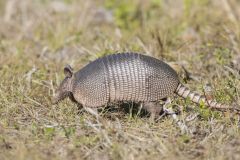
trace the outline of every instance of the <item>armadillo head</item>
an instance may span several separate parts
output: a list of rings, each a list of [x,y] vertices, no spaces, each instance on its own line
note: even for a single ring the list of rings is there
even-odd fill
[[[73,70],[70,65],[66,65],[64,68],[65,79],[61,82],[60,86],[58,87],[52,100],[53,104],[56,104],[67,97],[71,96],[72,94],[72,84],[74,76],[73,74]]]

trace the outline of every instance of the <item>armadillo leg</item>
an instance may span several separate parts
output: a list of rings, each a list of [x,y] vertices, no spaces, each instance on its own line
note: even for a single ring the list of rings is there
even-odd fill
[[[77,104],[78,110],[82,110],[83,109],[83,105],[78,103]]]
[[[171,115],[171,116],[177,124],[180,129],[182,133],[189,133],[189,129],[188,128],[184,122],[184,121],[179,120],[179,118],[176,113],[172,108],[167,108],[168,105],[171,104],[171,99],[169,98],[168,97],[163,106],[163,110],[165,114],[170,115]]]
[[[74,97],[72,93],[70,93],[69,98],[72,102],[77,103],[78,103]]]
[[[148,112],[150,113],[150,120],[153,121],[159,116],[161,111],[162,111],[162,105],[157,102],[145,102],[143,105],[143,109],[144,109]]]

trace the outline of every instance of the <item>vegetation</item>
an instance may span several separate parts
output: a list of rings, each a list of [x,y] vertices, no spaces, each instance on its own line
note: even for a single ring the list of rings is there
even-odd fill
[[[171,106],[180,109],[179,119],[187,125],[189,132],[182,132],[171,116],[165,116],[153,124],[145,113],[137,111],[134,105],[130,104],[124,106],[114,105],[102,111],[100,119],[80,109],[68,99],[57,105],[52,105],[51,100],[54,90],[64,77],[62,69],[66,64],[70,64],[76,70],[98,57],[108,54],[125,51],[136,51],[162,59],[174,67],[178,72],[182,82],[190,88],[204,94],[205,86],[211,86],[211,95],[220,102],[230,104],[240,104],[240,11],[240,3],[236,0],[182,0],[177,1],[153,0],[114,1],[110,0],[61,0],[57,1],[37,0],[7,0],[0,0],[0,78],[0,159],[107,159],[144,159],[240,159],[240,149],[239,116],[229,112],[224,113],[210,110],[204,105],[200,106],[176,96],[172,98]]]

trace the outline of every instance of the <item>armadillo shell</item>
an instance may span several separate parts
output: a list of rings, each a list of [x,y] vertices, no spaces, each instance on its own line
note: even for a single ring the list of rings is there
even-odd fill
[[[135,53],[119,53],[106,56],[98,59],[90,63],[80,70],[75,73],[75,81],[73,85],[73,94],[75,99],[80,103],[86,106],[91,107],[96,107],[105,105],[109,102],[122,101],[145,102],[156,101],[167,97],[174,93],[179,83],[178,77],[176,72],[168,65],[162,61],[149,56],[144,55]]]

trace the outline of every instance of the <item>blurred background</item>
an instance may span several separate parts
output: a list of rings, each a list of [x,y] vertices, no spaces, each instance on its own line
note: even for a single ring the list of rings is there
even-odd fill
[[[99,57],[117,52],[132,51],[152,56],[165,61],[177,70],[182,81],[193,90],[203,91],[204,85],[212,84],[212,93],[218,101],[226,103],[239,102],[240,74],[240,0],[103,0],[0,0],[0,130],[0,158],[24,159],[29,158],[50,158],[76,159],[80,157],[94,159],[156,159],[156,155],[169,159],[194,159],[213,158],[218,159],[231,157],[236,159],[240,157],[239,144],[238,121],[230,115],[224,120],[227,124],[217,118],[223,116],[203,109],[195,110],[201,118],[188,125],[197,130],[195,134],[187,135],[181,135],[170,119],[165,119],[162,123],[151,124],[145,119],[132,120],[130,115],[120,116],[118,122],[107,119],[100,133],[87,125],[95,122],[86,113],[79,115],[76,106],[69,101],[65,101],[58,106],[52,106],[50,100],[55,89],[64,76],[62,69],[68,63],[76,70]],[[184,106],[194,106],[190,102],[177,99],[177,103]],[[186,118],[189,112],[184,112],[181,117]],[[121,124],[120,128],[115,127]]]

